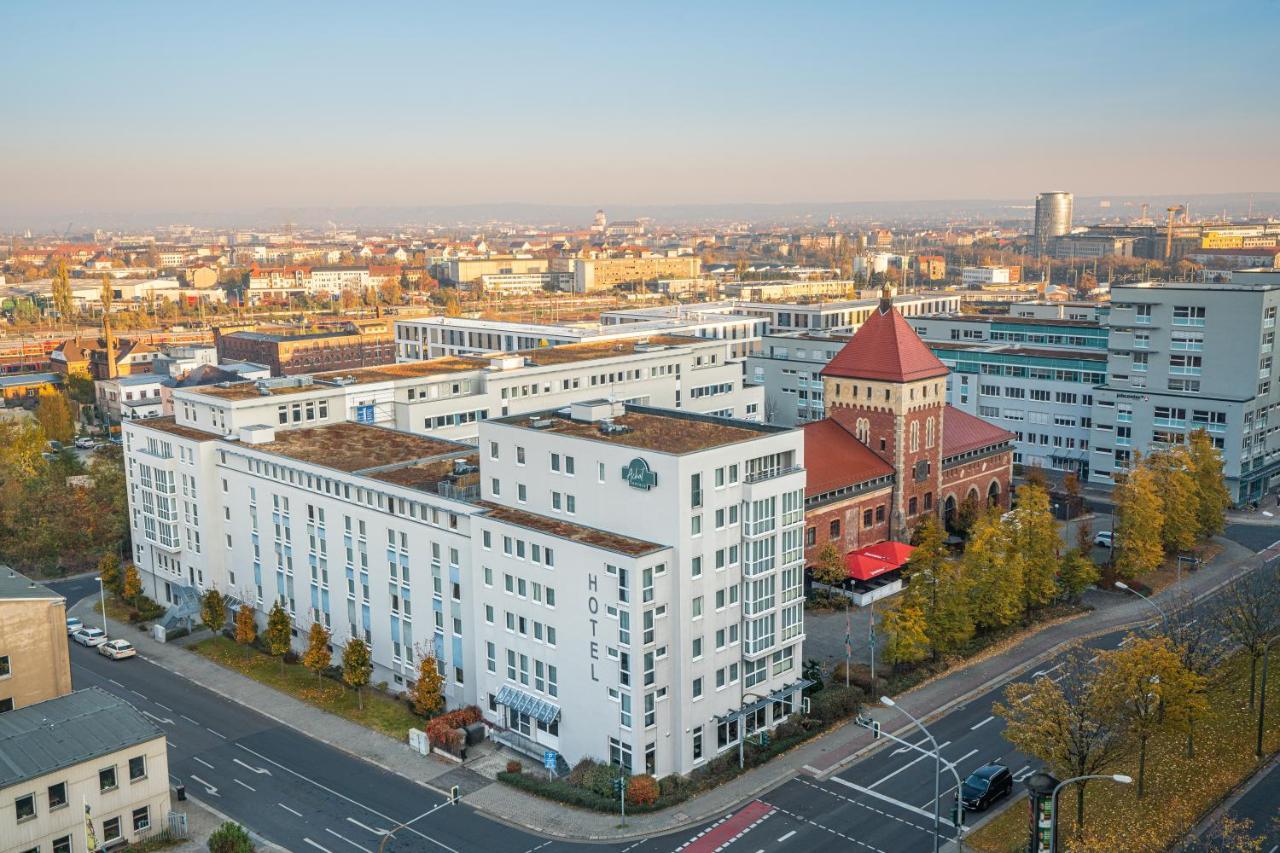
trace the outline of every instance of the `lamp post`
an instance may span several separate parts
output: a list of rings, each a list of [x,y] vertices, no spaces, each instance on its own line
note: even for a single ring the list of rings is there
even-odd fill
[[[1098,779],[1109,780],[1124,784],[1129,784],[1133,781],[1130,776],[1123,774],[1114,774],[1110,775],[1083,775],[1067,779],[1059,783],[1053,790],[1051,796],[1051,807],[1052,823],[1050,837],[1050,853],[1056,853],[1057,831],[1058,814],[1056,805],[1059,792],[1063,787],[1076,782]]]
[[[1169,626],[1168,617],[1166,611],[1151,598],[1137,591],[1122,581],[1116,580],[1113,585],[1117,588],[1132,593],[1144,601],[1158,612],[1161,618],[1166,634],[1168,634]]]
[[[886,696],[881,696],[880,702],[889,707],[895,708],[909,718],[926,736],[933,746],[935,761],[934,821],[935,827],[933,851],[937,853],[940,843],[940,777],[942,764],[946,763],[956,779],[955,802],[956,806],[955,839],[957,850],[962,849],[963,808],[960,804],[961,790],[961,782],[954,764],[942,760],[939,744],[923,723],[904,708],[896,704],[894,700]]]
[[[745,730],[745,715],[744,710],[746,706],[746,700],[749,698],[761,699],[765,698],[753,692],[744,692],[742,695],[742,705],[737,716],[738,729],[737,733],[738,737],[739,751],[739,765],[740,769],[744,767],[745,758],[744,753],[744,747],[746,735]]]
[[[1274,637],[1264,645],[1260,686],[1260,696],[1255,751],[1255,756],[1261,758],[1263,754],[1263,742],[1268,664],[1270,646],[1280,637]]]
[[[101,576],[96,576],[95,579],[98,583],[100,591],[100,605],[101,609],[104,635],[107,633],[107,618],[105,606],[105,589],[103,579]]]

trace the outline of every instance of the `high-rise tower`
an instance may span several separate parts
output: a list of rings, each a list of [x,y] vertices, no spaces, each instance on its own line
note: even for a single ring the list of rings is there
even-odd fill
[[[1037,195],[1035,210],[1035,228],[1034,239],[1037,252],[1043,255],[1047,250],[1049,242],[1052,238],[1070,233],[1072,225],[1073,195],[1068,192],[1049,192]]]

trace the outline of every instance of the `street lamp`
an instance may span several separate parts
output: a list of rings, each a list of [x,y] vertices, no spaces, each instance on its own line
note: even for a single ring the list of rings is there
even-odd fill
[[[99,585],[100,593],[100,605],[101,609],[104,635],[107,633],[107,617],[105,605],[105,588],[102,576],[96,576],[95,579]]]
[[[1051,810],[1052,822],[1050,836],[1050,853],[1056,853],[1057,829],[1058,814],[1057,809],[1057,798],[1061,789],[1069,784],[1081,781],[1098,779],[1109,780],[1124,784],[1129,784],[1133,781],[1131,777],[1125,774],[1112,774],[1110,775],[1083,775],[1067,779],[1059,783],[1053,790],[1051,796]]]
[[[933,851],[937,853],[940,843],[940,792],[939,788],[941,769],[943,762],[938,743],[923,723],[904,708],[898,705],[890,697],[882,696],[879,701],[888,707],[895,708],[909,718],[926,736],[934,747],[935,769],[934,819],[935,829]],[[956,819],[955,824],[956,836],[955,840],[958,851],[962,846],[963,808],[961,804],[961,782],[954,764],[946,762],[956,780],[955,800],[956,808]]]
[[[1117,588],[1132,593],[1143,600],[1158,612],[1162,620],[1166,634],[1168,634],[1169,628],[1169,623],[1167,614],[1164,609],[1151,598],[1139,592],[1122,581],[1116,580],[1113,585]]]

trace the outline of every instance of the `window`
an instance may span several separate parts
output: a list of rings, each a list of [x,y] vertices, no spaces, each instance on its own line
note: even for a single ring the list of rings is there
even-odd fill
[[[17,822],[21,822],[35,818],[36,814],[35,794],[26,794],[15,799],[15,810]]]
[[[121,833],[120,818],[117,816],[104,820],[103,825],[103,843],[114,841],[121,837]]]
[[[52,849],[54,853],[72,853],[71,837],[68,835],[54,840]]]
[[[133,810],[132,817],[133,830],[137,832],[149,829],[150,825],[149,806],[144,806]]]
[[[49,806],[51,810],[67,805],[67,797],[66,782],[61,782],[48,787],[48,794]]]
[[[147,773],[145,756],[139,755],[129,759],[129,779],[131,782],[146,778]]]
[[[11,673],[10,657],[6,655],[7,656],[0,656],[0,678],[8,677]]]
[[[692,685],[692,698],[696,700],[702,697],[703,693],[703,680],[701,676],[693,680]]]
[[[116,768],[113,766],[99,770],[99,777],[100,791],[104,792],[113,790],[117,787],[116,772]]]

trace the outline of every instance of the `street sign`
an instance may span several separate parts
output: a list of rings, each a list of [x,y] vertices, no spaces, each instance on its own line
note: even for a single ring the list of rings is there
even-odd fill
[[[557,755],[556,751],[550,750],[545,750],[543,757],[543,762],[546,769],[551,770],[555,768],[557,761]]]

